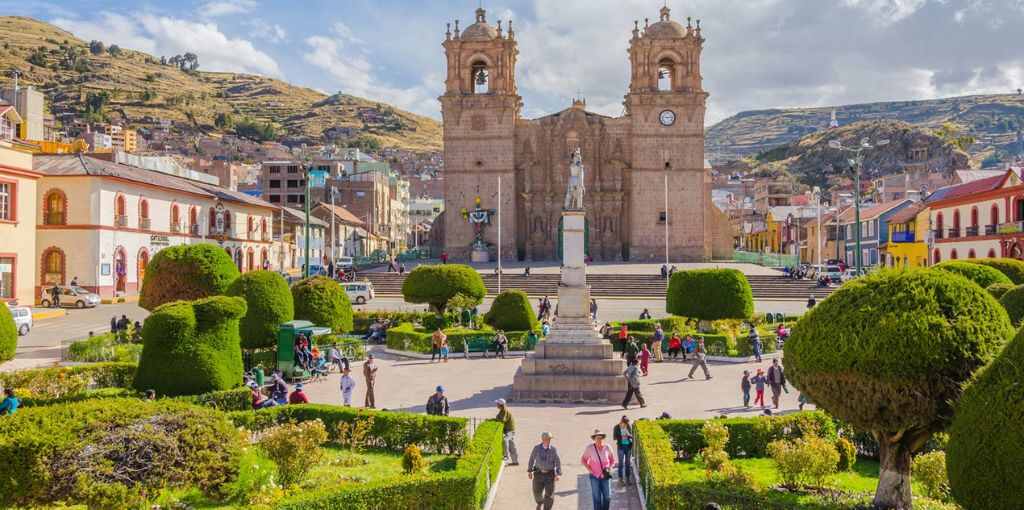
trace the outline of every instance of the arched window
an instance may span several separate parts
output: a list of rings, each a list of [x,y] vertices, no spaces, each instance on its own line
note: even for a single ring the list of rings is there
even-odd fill
[[[139,229],[149,229],[151,225],[150,221],[148,201],[144,199],[140,199],[139,206]]]
[[[216,220],[216,213],[215,209],[211,207],[209,210],[208,227],[208,233],[212,234],[215,232]],[[230,250],[229,253],[230,256]]]
[[[255,256],[253,248],[248,248],[246,255],[246,271],[253,271],[255,268]]]
[[[198,211],[196,207],[191,207],[189,214],[189,225],[193,228],[198,225]]]
[[[67,225],[67,201],[66,196],[62,190],[50,190],[47,194],[44,200],[44,224],[49,225]]]
[[[978,210],[976,206],[971,208],[971,227],[977,228],[979,224],[979,215]]]
[[[988,252],[987,257],[990,258],[996,258],[996,253],[994,249],[990,249]]]
[[[144,280],[146,269],[150,259],[148,250],[144,247],[139,250],[137,257],[137,283],[140,289]]]
[[[115,199],[115,224],[122,227],[127,226],[126,201],[124,195],[118,195]]]
[[[66,268],[64,252],[60,249],[55,247],[50,247],[45,250],[42,255],[41,282],[42,286],[62,285],[65,284],[65,272]]]
[[[935,237],[940,239],[944,237],[945,232],[944,231],[944,217],[942,212],[938,212],[936,215],[936,219],[935,222],[936,226],[935,233]]]
[[[957,260],[958,258],[958,254],[956,249],[952,249],[950,255],[950,259],[953,260]]]
[[[269,240],[268,236],[267,227],[267,222],[265,218],[263,218],[260,225],[261,239],[265,241]]]
[[[658,81],[657,83],[659,91],[671,91],[674,87],[674,74],[675,62],[668,58],[665,58],[660,61],[658,65]]]
[[[180,209],[178,205],[174,204],[171,209],[171,215],[170,220],[171,228],[172,232],[177,232],[181,231]]]
[[[472,89],[474,94],[486,94],[491,92],[490,87],[490,72],[488,68],[487,63],[481,60],[476,60],[471,65],[471,69]]]
[[[251,239],[254,235],[255,231],[255,221],[253,217],[249,216],[247,220],[247,234],[246,232],[247,237]]]
[[[968,255],[968,259],[974,259],[976,258],[976,254],[974,249],[970,249]]]
[[[231,214],[226,208],[223,212],[224,222],[224,234],[228,236],[232,235],[233,230],[233,226],[231,216]]]
[[[937,264],[937,263],[941,262],[941,254],[938,248],[933,251],[933,264]]]
[[[952,229],[957,230],[961,229],[960,228],[960,217],[959,210],[954,210],[953,215],[953,222]]]
[[[269,265],[270,263],[268,251],[266,248],[262,248],[261,251],[260,261],[260,265],[261,269],[269,269]]]
[[[999,225],[1000,221],[999,214],[999,208],[997,204],[993,204],[990,209],[990,220],[989,224],[994,227]]]

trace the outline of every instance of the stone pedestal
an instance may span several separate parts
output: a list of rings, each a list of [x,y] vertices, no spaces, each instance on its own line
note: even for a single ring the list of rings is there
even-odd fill
[[[625,368],[624,361],[615,357],[612,345],[598,334],[590,318],[590,299],[589,288],[586,284],[586,270],[584,258],[584,211],[564,211],[563,216],[563,265],[558,295],[558,316],[547,338],[537,344],[536,351],[525,358],[513,381],[512,399],[518,401],[575,402],[621,402],[625,395],[626,383],[622,374]]]
[[[474,263],[486,263],[490,261],[489,251],[485,249],[480,249],[474,248],[471,252],[471,261]]]

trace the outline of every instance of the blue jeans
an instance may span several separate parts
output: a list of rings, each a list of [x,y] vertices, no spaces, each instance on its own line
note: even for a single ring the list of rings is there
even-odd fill
[[[594,510],[610,510],[610,482],[608,478],[599,479],[590,474],[589,479],[592,493],[593,505]]]
[[[620,444],[618,447],[618,467],[617,465],[619,480],[623,479],[623,471],[625,468],[625,478],[632,478],[632,468],[630,460],[631,454],[632,444],[626,445],[625,446]]]

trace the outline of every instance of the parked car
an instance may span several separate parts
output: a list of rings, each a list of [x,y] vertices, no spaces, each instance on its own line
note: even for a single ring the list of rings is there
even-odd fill
[[[373,284],[368,281],[362,281],[360,282],[345,282],[341,283],[345,290],[351,302],[358,304],[364,304],[373,299],[375,294]]]
[[[347,272],[351,270],[355,269],[354,257],[341,256],[337,257],[336,264],[335,262],[336,267],[343,269]]]
[[[829,283],[840,284],[843,280],[843,272],[839,266],[835,265],[823,265],[819,266],[814,266],[814,279],[818,279],[823,275],[828,278]]]
[[[100,296],[81,287],[76,287],[62,285],[57,287],[60,289],[60,306],[77,308],[96,307],[100,302]],[[53,286],[48,286],[41,289],[40,304],[44,307],[50,307],[52,297],[51,293]]]
[[[11,307],[10,310],[19,335],[23,336],[29,333],[33,326],[33,320],[31,307],[18,306],[16,307]]]

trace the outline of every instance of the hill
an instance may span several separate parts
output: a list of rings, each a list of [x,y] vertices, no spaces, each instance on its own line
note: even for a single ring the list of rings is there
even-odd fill
[[[16,68],[22,71],[21,84],[36,86],[48,95],[52,112],[64,123],[89,114],[87,105],[103,103],[101,116],[135,125],[153,124],[160,119],[172,120],[206,134],[231,132],[233,124],[250,118],[258,127],[270,123],[274,129],[261,133],[279,141],[288,138],[316,142],[325,138],[340,141],[371,138],[385,146],[422,151],[440,150],[442,129],[437,121],[367,99],[341,94],[329,96],[311,89],[256,75],[183,69],[177,65],[161,63],[158,57],[137,51],[107,46],[118,42],[109,40],[101,51],[60,28],[31,18],[0,16],[0,69]]]
[[[896,120],[922,127],[937,128],[946,123],[952,122],[961,126],[965,133],[974,137],[977,142],[968,149],[973,161],[977,163],[992,155],[1018,154],[1022,148],[1019,138],[1024,122],[1024,94],[966,96],[932,100],[871,103],[831,107],[759,110],[742,112],[713,125],[707,130],[705,148],[712,162],[722,162],[758,154],[769,149],[794,142],[804,136],[828,128],[833,109],[841,126],[868,120]]]

